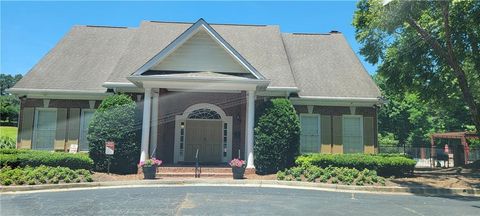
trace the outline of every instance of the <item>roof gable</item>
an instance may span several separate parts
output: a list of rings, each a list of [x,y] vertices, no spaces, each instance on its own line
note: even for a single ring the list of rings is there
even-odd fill
[[[225,52],[230,55],[233,59],[240,67],[244,69],[244,71],[236,71],[240,73],[247,71],[249,72],[259,79],[264,79],[266,78],[262,75],[226,41],[206,22],[202,19],[200,19],[191,26],[162,50],[138,69],[131,75],[136,76],[141,76],[145,72],[149,70],[165,67],[164,60],[168,60],[168,57],[176,58],[175,55],[171,56],[179,49],[193,37],[202,32],[211,37],[212,40],[217,43],[217,45],[224,49]],[[184,61],[188,59],[182,60]]]
[[[230,73],[250,73],[240,64],[204,30],[201,29],[169,55],[156,65],[149,70],[160,71],[183,71],[187,72],[204,71]]]

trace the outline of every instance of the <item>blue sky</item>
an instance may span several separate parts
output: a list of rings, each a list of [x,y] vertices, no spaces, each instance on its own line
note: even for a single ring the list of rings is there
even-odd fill
[[[356,2],[352,1],[331,2],[327,1],[317,2],[7,2],[1,1],[1,53],[0,72],[9,74],[26,73],[66,34],[73,25],[105,25],[137,27],[141,20],[177,21],[194,22],[200,18],[204,18],[207,22],[218,23],[261,24],[280,25],[281,32],[293,32],[322,33],[337,30],[344,34],[354,50],[358,54],[359,45],[354,39],[354,29],[351,24]],[[375,73],[376,67],[364,62],[360,55],[365,67],[369,73]]]

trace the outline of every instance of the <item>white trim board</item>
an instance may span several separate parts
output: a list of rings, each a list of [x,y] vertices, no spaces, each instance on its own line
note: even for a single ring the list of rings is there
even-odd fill
[[[345,106],[352,107],[350,106],[361,107],[370,107],[377,106],[381,104],[380,100],[376,98],[361,98],[339,97],[301,97],[299,98],[290,98],[291,101],[293,105],[307,105],[330,106]]]
[[[173,89],[208,90],[257,90],[258,86],[268,85],[268,81],[264,80],[250,80],[250,82],[242,81],[244,82],[239,81],[223,80],[218,81],[212,80],[203,82],[199,82],[194,80],[175,81],[171,80],[152,80],[144,79],[147,77],[129,77],[130,79],[137,80],[142,80],[143,88],[161,88]]]

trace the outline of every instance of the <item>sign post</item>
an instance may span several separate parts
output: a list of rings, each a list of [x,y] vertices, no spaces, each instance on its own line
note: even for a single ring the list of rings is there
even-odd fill
[[[108,174],[110,174],[110,170],[111,160],[112,155],[114,155],[115,145],[116,144],[112,141],[108,141],[106,142],[105,143],[105,155],[106,153],[108,160],[107,158],[108,165],[107,170]]]

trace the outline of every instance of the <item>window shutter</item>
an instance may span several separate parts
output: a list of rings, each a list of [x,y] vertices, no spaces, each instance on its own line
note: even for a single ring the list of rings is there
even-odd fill
[[[67,141],[68,149],[70,144],[79,144],[80,121],[80,109],[78,108],[70,108],[69,111],[68,126]]]
[[[67,123],[67,109],[65,108],[58,108],[57,111],[57,124],[55,142],[54,149],[57,150],[65,150],[66,127]]]
[[[327,116],[323,115],[321,117],[321,141],[322,139],[321,145],[322,143],[321,149],[321,153],[331,153],[332,135],[332,130],[331,116]]]
[[[343,147],[342,149],[343,140],[342,133],[343,135],[342,128],[342,116],[333,116],[332,129],[333,127],[333,146],[332,153],[343,153]]]
[[[374,135],[375,137],[374,130],[374,118],[372,117],[364,117],[363,128],[364,126],[363,132],[365,149],[365,153],[371,153],[373,154],[375,152],[374,147]]]
[[[21,117],[22,124],[20,130],[20,144],[19,148],[24,149],[31,149],[32,147],[32,136],[33,130],[34,112],[34,108],[26,107],[28,108],[23,108],[22,112],[20,117]]]

